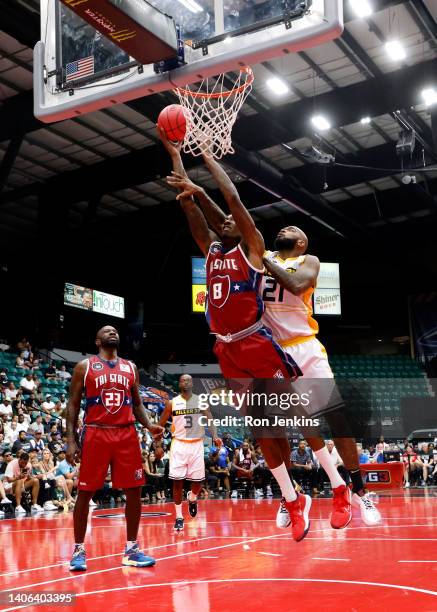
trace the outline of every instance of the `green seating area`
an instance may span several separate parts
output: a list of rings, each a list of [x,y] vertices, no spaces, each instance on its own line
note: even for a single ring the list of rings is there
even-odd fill
[[[405,355],[332,355],[329,359],[336,378],[419,378],[423,377],[423,372],[414,360]]]
[[[49,366],[44,364],[39,368],[34,370],[32,373],[36,374],[42,384],[42,393],[45,394],[50,393],[54,398],[58,397],[63,393],[68,394],[69,383],[67,382],[56,380],[46,380],[44,376],[45,369]],[[9,381],[14,383],[17,388],[19,388],[19,383],[28,371],[20,368],[16,368],[15,365],[17,354],[13,353],[0,352],[0,368],[6,368],[7,370]]]

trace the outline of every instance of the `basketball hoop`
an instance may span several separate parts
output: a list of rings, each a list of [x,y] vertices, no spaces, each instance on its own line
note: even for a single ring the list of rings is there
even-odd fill
[[[225,73],[211,79],[205,78],[195,92],[188,87],[175,89],[181,105],[185,110],[187,125],[186,133],[183,144],[183,152],[198,156],[204,154],[209,157],[220,159],[228,153],[234,153],[231,136],[232,129],[240,109],[251,90],[254,77],[252,69],[247,66],[240,69],[239,74],[229,90],[229,83],[225,84],[225,80],[231,80]]]

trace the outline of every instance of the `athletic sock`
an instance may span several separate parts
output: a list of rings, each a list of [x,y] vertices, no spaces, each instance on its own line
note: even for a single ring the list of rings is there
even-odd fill
[[[284,463],[275,468],[270,469],[277,482],[281,490],[283,496],[288,503],[297,499],[297,494],[294,488],[289,475],[286,467]]]
[[[182,504],[176,505],[178,504],[175,504],[176,518],[183,518],[182,509]]]
[[[74,547],[75,552],[80,549],[84,550],[85,552],[85,548],[84,543],[75,543],[75,549]]]
[[[323,469],[324,469],[330,481],[332,488],[336,488],[339,486],[346,484],[340,475],[331,457],[331,455],[326,447],[323,448],[314,452],[314,453]]]
[[[352,484],[352,488],[353,492],[361,496],[363,496],[365,492],[364,484],[362,478],[360,469],[355,469],[357,470],[349,470],[349,473],[351,478]]]
[[[130,551],[130,549],[134,547],[137,543],[136,541],[127,541],[126,544],[126,552]]]
[[[187,496],[188,501],[193,502],[195,502],[197,499],[197,495],[196,495],[190,490]]]

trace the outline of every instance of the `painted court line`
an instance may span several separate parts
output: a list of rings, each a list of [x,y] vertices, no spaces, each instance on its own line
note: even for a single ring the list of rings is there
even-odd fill
[[[437,560],[400,560],[397,562],[402,563],[437,563]]]
[[[70,575],[60,578],[29,584],[6,589],[2,592],[9,592],[20,591],[29,588],[62,582],[79,578],[84,578],[93,575],[106,573],[107,572],[121,570],[125,566],[119,565],[114,567],[101,570],[97,570],[92,572],[85,572],[78,574]],[[199,554],[216,550],[237,546],[242,544],[245,545],[267,539],[277,538],[278,534],[247,540],[247,539],[241,541],[205,549],[176,554],[161,558],[157,558],[156,561],[162,561]]]
[[[350,561],[350,559],[338,558],[326,558],[314,557],[311,559],[315,560],[328,561],[346,561],[346,562]]]
[[[66,561],[44,566],[37,567],[0,574],[0,578],[1,577],[25,573],[33,571],[68,565],[69,561],[67,559]],[[198,538],[191,540],[178,541],[171,543],[157,546],[149,547],[142,549],[147,551],[154,550],[171,546],[202,541],[208,539],[214,538],[214,536],[205,536],[207,537]],[[87,558],[87,562],[116,556],[123,556],[123,551],[120,552],[91,558]]]
[[[269,556],[274,556],[278,557],[283,555],[276,553],[265,552],[263,551],[258,551],[258,554]]]

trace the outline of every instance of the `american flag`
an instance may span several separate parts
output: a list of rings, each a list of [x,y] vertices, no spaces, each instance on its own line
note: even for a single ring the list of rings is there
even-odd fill
[[[68,63],[66,66],[66,82],[68,82],[94,73],[94,56],[88,56],[88,57],[80,59],[76,61]]]

